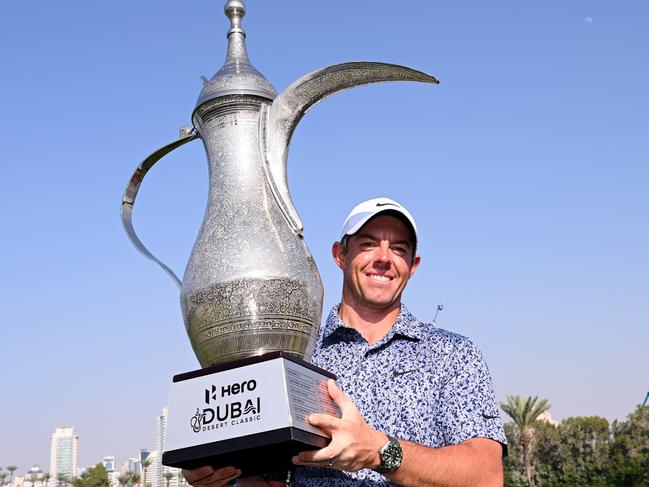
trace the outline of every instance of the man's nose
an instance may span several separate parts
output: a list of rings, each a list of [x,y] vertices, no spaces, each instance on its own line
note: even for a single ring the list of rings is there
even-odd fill
[[[390,258],[390,250],[388,242],[383,242],[378,246],[375,258],[376,263],[389,266],[391,261]]]

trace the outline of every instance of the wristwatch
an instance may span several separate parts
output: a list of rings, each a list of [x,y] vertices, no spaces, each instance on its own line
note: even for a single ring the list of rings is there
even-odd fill
[[[373,470],[382,474],[393,472],[399,468],[403,459],[403,452],[399,441],[395,438],[386,434],[388,441],[379,451],[380,461],[381,463],[379,467]]]

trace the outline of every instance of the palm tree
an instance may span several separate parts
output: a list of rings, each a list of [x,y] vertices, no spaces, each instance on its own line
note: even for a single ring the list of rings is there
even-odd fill
[[[7,468],[7,469],[10,473],[10,479],[9,483],[11,484],[13,480],[13,476],[14,472],[18,467],[15,465],[9,465]]]
[[[0,474],[0,485],[4,486],[6,477],[8,476],[8,473],[3,472],[1,473]]]
[[[58,487],[64,486],[70,483],[70,482],[67,475],[63,473],[58,473],[56,478]]]
[[[532,449],[534,437],[534,429],[533,427],[539,416],[551,407],[546,398],[539,401],[538,396],[530,397],[517,396],[507,396],[507,404],[501,402],[500,407],[505,413],[509,415],[519,430],[521,446],[523,453],[523,459],[528,487],[533,487],[532,472]]]
[[[84,471],[77,477],[73,477],[70,479],[70,483],[71,483],[73,487],[83,487],[85,486],[90,475],[89,469],[88,469]]]
[[[170,481],[174,476],[175,475],[171,472],[168,471],[164,473],[163,476],[165,479],[166,483],[166,487],[169,487],[170,485]]]
[[[48,487],[48,483],[51,476],[50,473],[46,472],[44,473],[43,474],[42,479],[43,479],[45,483],[45,487]]]
[[[119,477],[117,477],[117,482],[120,486],[121,487],[125,487],[131,483],[131,472],[123,472],[125,473],[119,475]]]
[[[150,465],[151,465],[152,461],[148,458],[141,460],[142,473],[143,472],[142,476],[142,480],[145,485],[146,485],[147,477],[147,470]]]
[[[140,474],[139,474],[132,472],[130,474],[130,480],[133,485],[136,486],[138,485],[141,479],[141,478]]]

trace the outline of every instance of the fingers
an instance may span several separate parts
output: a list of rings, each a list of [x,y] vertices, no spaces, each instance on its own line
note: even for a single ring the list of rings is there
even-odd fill
[[[338,406],[342,413],[344,417],[346,413],[356,413],[357,409],[355,405],[351,399],[339,388],[334,380],[328,379],[327,383],[328,391],[331,397]]]
[[[292,462],[297,465],[304,464],[323,463],[323,466],[327,466],[331,460],[338,456],[339,452],[337,446],[331,445],[319,450],[301,452],[292,458]]]
[[[185,479],[188,483],[192,484],[197,481],[201,480],[211,475],[214,471],[213,467],[208,466],[204,466],[196,469],[189,470],[183,469],[182,472]]]
[[[341,420],[338,418],[326,414],[316,413],[308,416],[308,421],[311,425],[322,429],[326,433],[330,435],[333,430],[338,426]]]
[[[299,456],[295,456],[292,458],[292,462],[294,465],[303,466],[316,467],[335,468],[337,463],[332,459],[325,460],[303,459],[299,457],[303,456],[300,454]]]
[[[359,414],[358,410],[353,402],[337,385],[334,380],[330,379],[327,382],[328,391],[331,397],[341,410],[343,416],[353,417]],[[309,423],[322,429],[329,434],[340,425],[340,418],[322,413],[317,413],[309,415],[308,419]]]
[[[183,475],[189,484],[195,487],[221,487],[225,485],[230,481],[235,479],[241,475],[241,471],[233,467],[227,467],[216,469],[210,466],[206,466],[190,470],[183,470]]]
[[[264,478],[260,476],[254,476],[252,477],[247,477],[243,479],[238,480],[236,486],[239,487],[287,487],[287,484],[283,482],[273,481],[269,481]]]

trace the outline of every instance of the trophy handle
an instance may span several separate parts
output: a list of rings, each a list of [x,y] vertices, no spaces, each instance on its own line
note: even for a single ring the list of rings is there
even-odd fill
[[[173,150],[199,137],[196,131],[192,126],[191,130],[181,128],[181,137],[177,140],[157,150],[147,157],[135,170],[125,190],[122,200],[120,211],[122,224],[130,240],[140,253],[157,264],[169,275],[180,289],[182,283],[173,270],[151,253],[144,245],[138,237],[133,227],[132,218],[133,208],[138,191],[145,175],[160,159]]]
[[[404,66],[375,62],[349,62],[323,68],[310,73],[295,81],[274,99],[270,108],[262,113],[260,128],[260,140],[266,164],[265,170],[274,196],[293,231],[299,236],[303,236],[303,225],[289,194],[287,178],[287,161],[289,144],[295,128],[304,115],[312,106],[329,96],[352,87],[380,82],[397,81],[411,81],[438,84],[438,80],[430,75]]]

